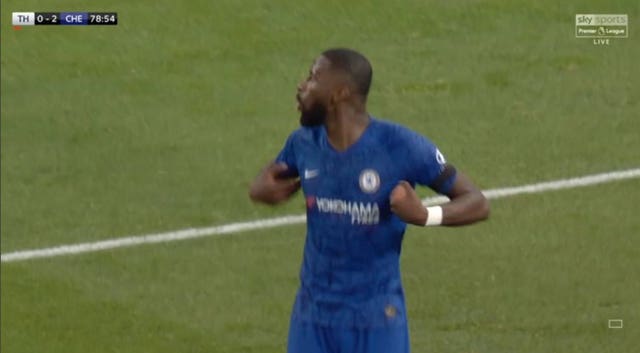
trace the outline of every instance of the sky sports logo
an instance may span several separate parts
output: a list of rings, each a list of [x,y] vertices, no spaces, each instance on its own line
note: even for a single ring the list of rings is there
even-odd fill
[[[368,203],[343,200],[309,196],[306,201],[308,209],[312,209],[316,205],[319,212],[350,216],[351,220],[351,224],[366,225],[375,225],[379,223],[379,207],[377,203],[366,202]]]
[[[628,38],[628,14],[577,14],[575,21],[575,34],[576,38],[598,38],[602,39],[615,38]]]

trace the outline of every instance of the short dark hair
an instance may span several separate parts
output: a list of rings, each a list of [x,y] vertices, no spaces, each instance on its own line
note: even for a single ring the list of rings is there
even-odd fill
[[[341,70],[348,74],[351,80],[357,89],[357,93],[361,95],[366,99],[372,82],[372,68],[369,62],[365,56],[355,50],[343,48],[326,49],[322,54],[330,62],[333,69]]]

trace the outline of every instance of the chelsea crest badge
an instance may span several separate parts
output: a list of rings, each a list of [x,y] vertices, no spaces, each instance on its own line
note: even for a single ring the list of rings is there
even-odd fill
[[[366,193],[372,193],[376,192],[379,188],[380,184],[380,179],[379,175],[375,170],[371,169],[366,169],[361,172],[359,179],[359,185],[362,191]]]

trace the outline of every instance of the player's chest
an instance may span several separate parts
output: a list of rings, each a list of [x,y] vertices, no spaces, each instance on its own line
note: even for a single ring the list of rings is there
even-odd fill
[[[345,155],[339,155],[335,153],[320,153],[310,156],[306,156],[299,161],[299,172],[304,193],[308,195],[331,197],[338,197],[361,201],[375,201],[382,202],[386,201],[391,190],[403,178],[397,167],[398,163],[382,150],[371,150]]]

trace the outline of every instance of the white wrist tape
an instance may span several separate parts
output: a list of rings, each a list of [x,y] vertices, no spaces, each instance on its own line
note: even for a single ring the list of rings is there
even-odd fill
[[[428,213],[427,219],[425,225],[426,226],[434,226],[441,225],[443,216],[443,211],[441,206],[431,206],[426,208]]]

